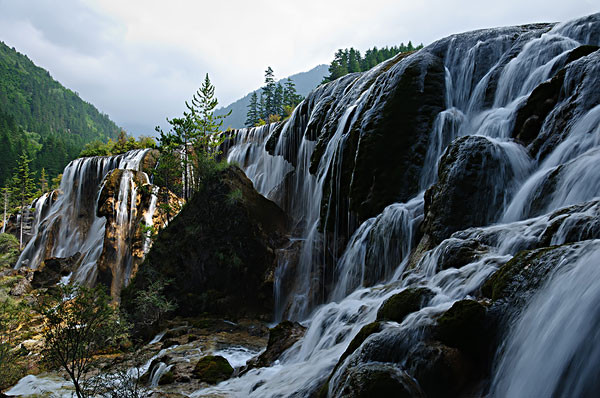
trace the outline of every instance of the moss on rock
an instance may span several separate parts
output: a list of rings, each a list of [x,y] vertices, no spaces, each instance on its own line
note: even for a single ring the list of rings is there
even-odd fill
[[[211,356],[206,356],[200,359],[193,370],[193,376],[200,380],[209,384],[216,384],[221,381],[228,379],[233,373],[233,369],[227,360],[221,356]]]
[[[485,324],[486,310],[484,306],[475,300],[466,299],[455,302],[450,309],[445,312],[438,320],[436,332],[436,336],[440,341],[449,346],[458,348],[468,353],[478,355],[484,341],[485,331]]]
[[[392,296],[383,303],[379,309],[377,315],[377,320],[387,320],[394,321],[399,323],[403,321],[406,316],[421,309],[425,305],[433,298],[434,294],[430,289],[423,287],[418,287],[416,288],[409,288],[399,293]]]

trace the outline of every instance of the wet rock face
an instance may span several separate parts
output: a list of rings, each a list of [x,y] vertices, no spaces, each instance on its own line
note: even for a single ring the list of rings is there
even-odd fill
[[[279,207],[256,192],[251,183],[239,168],[231,166],[205,181],[203,190],[196,193],[183,208],[181,212],[158,236],[133,282],[124,301],[133,300],[138,289],[144,289],[158,276],[172,282],[165,288],[165,296],[178,304],[177,312],[182,315],[191,316],[205,312],[236,317],[246,314],[271,316],[272,312],[273,289],[272,276],[275,265],[275,250],[287,242],[284,235],[288,219]]]
[[[330,170],[329,182],[324,185],[332,190],[323,194],[322,218],[326,215],[330,206],[341,203],[348,203],[348,209],[358,215],[359,222],[378,214],[390,203],[407,201],[419,191],[419,179],[427,150],[429,132],[436,116],[445,106],[444,66],[441,59],[426,51],[421,51],[394,61],[384,73],[376,79],[367,95],[367,99],[356,109],[356,121],[350,130],[339,161],[342,167]],[[322,140],[327,137],[319,137],[316,153]],[[339,179],[339,187],[333,182]]]
[[[548,82],[543,83],[534,90],[525,104],[518,112],[513,135],[517,137],[523,132],[527,135],[525,142],[531,142],[528,147],[533,156],[543,160],[558,145],[567,138],[573,126],[572,120],[577,116],[592,109],[600,102],[600,93],[591,87],[597,87],[600,81],[600,50],[594,46],[583,46],[573,50],[568,59],[569,63]],[[557,105],[550,109],[553,102]]]
[[[486,225],[493,221],[499,216],[506,198],[510,182],[514,176],[509,162],[502,150],[487,138],[479,136],[466,136],[455,140],[446,151],[441,160],[438,171],[439,181],[426,191],[425,200],[425,218],[423,228],[425,232],[432,237],[434,242],[438,243],[447,238],[454,232],[471,227]]]
[[[407,315],[417,311],[426,305],[434,295],[432,291],[424,287],[419,288],[409,288],[391,297],[384,302],[379,309],[377,315],[377,320],[388,320],[401,323]]]
[[[283,321],[276,326],[270,329],[268,344],[266,350],[254,361],[248,364],[248,368],[261,367],[265,367],[269,366],[280,357],[282,353],[303,337],[306,330],[306,328],[297,322]]]
[[[221,381],[228,379],[233,373],[233,369],[227,360],[221,356],[214,356],[206,356],[199,360],[194,369],[193,373],[193,377],[197,378],[201,381],[211,384],[216,384]]]
[[[333,397],[347,397],[358,398],[381,397],[417,398],[425,396],[413,379],[407,374],[393,364],[377,363],[367,363],[348,369],[342,378],[342,383],[332,387],[333,393],[328,396]]]
[[[40,268],[34,271],[31,283],[32,287],[36,289],[41,288],[46,288],[51,287],[60,282],[61,278],[66,276],[75,271],[81,256],[80,252],[73,255],[73,256],[65,258],[60,258],[54,257],[45,259],[44,262]]]
[[[406,368],[408,373],[412,375],[426,394],[427,397],[448,397],[457,396],[473,376],[474,365],[470,359],[458,349],[447,346],[436,341],[427,341],[416,344],[407,356]]]
[[[153,210],[152,218],[152,226],[155,232],[161,229],[166,224],[168,216],[165,211],[163,204],[168,203],[173,214],[177,214],[181,206],[181,200],[163,188],[156,190],[148,181],[148,177],[144,172],[132,170],[115,169],[106,176],[102,189],[99,195],[97,216],[106,218],[104,241],[101,255],[97,264],[98,277],[96,281],[109,286],[113,297],[118,298],[122,289],[137,272],[151,242],[148,237],[144,227],[148,217],[147,212]],[[150,209],[154,191],[155,196],[154,209]]]

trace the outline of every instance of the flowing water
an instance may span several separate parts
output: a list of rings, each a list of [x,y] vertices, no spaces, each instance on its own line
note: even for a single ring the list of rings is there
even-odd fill
[[[122,155],[107,157],[92,157],[76,159],[65,168],[59,190],[43,196],[34,203],[35,215],[33,227],[34,235],[23,251],[17,263],[16,268],[24,266],[36,269],[44,259],[51,257],[68,257],[75,256],[78,266],[72,277],[76,282],[93,283],[96,277],[96,264],[103,250],[106,218],[97,216],[97,203],[99,194],[103,187],[103,179],[114,169],[125,169],[120,182],[117,200],[116,222],[127,230],[131,229],[130,223],[134,220],[136,188],[131,170],[139,170],[147,150],[135,150]],[[120,262],[126,258],[126,239],[119,239],[118,256]],[[118,230],[125,233],[123,228]]]
[[[278,317],[297,319],[308,327],[306,336],[284,354],[272,367],[254,370],[212,388],[194,393],[194,398],[219,393],[235,396],[306,396],[322,384],[360,327],[374,320],[378,308],[386,298],[412,285],[428,286],[436,295],[427,307],[407,317],[401,324],[387,324],[380,334],[403,333],[412,342],[424,326],[435,322],[434,318],[458,300],[474,296],[485,279],[520,250],[538,246],[552,221],[561,220],[561,225],[551,239],[552,244],[563,244],[574,229],[597,206],[600,189],[598,174],[600,133],[599,105],[593,101],[578,101],[563,134],[564,140],[542,159],[532,159],[524,147],[510,139],[516,114],[531,92],[564,66],[571,50],[583,44],[599,45],[599,16],[553,26],[549,25],[481,31],[450,37],[423,49],[443,55],[446,72],[446,108],[434,121],[420,182],[422,190],[436,181],[438,160],[452,140],[463,135],[485,135],[508,160],[513,177],[497,224],[460,232],[425,254],[416,266],[407,271],[408,261],[423,214],[423,192],[406,203],[391,204],[378,216],[359,224],[336,262],[330,295],[314,293],[315,279],[322,277],[314,266],[322,263],[323,246],[329,244],[318,228],[325,175],[342,164],[342,149],[369,95],[384,80],[373,77],[386,72],[370,71],[371,76],[353,76],[330,84],[343,86],[329,117],[337,121],[316,170],[309,167],[315,145],[306,118],[314,123],[328,98],[320,87],[307,108],[299,105],[297,113],[312,109],[308,116],[295,114],[277,137],[272,137],[276,128],[241,129],[240,136],[254,138],[234,145],[228,156],[246,170],[260,192],[276,201],[305,226],[296,233],[302,245],[299,277],[288,294],[278,291]],[[596,356],[585,358],[584,341],[593,341],[597,328],[586,318],[596,313],[599,297],[594,277],[578,285],[598,262],[598,249],[564,259],[571,269],[546,286],[524,314],[498,368],[493,387],[498,396],[551,396],[569,391],[598,391],[592,370],[596,368]],[[438,264],[452,244],[469,239],[485,242],[488,250],[479,259],[458,269],[439,269]],[[598,70],[597,51],[568,68],[564,86],[575,85],[575,75],[583,69]],[[536,212],[527,208],[543,184],[549,199]],[[344,365],[333,375],[329,393],[338,394],[337,386],[344,385]],[[580,97],[590,96],[598,87],[598,79],[578,87]],[[574,322],[588,332],[578,337],[562,331]],[[548,212],[585,202],[583,210],[552,214]],[[263,148],[268,139],[277,139],[276,149],[269,153]],[[574,98],[564,98],[556,106],[554,112]],[[330,215],[336,218],[352,217],[351,213]],[[549,175],[556,177],[558,168],[561,175],[550,185]],[[553,353],[554,343],[565,349]],[[578,371],[583,372],[581,380],[574,378]],[[546,122],[541,132],[553,127]],[[544,372],[537,371],[551,361]],[[554,292],[559,296],[548,303]],[[493,81],[493,96],[488,98]],[[581,292],[571,296],[573,289]]]
[[[293,219],[293,244],[298,245],[298,264],[294,267],[282,258],[275,277],[275,320],[294,319],[308,327],[305,336],[282,355],[272,367],[256,369],[191,395],[197,398],[217,394],[240,397],[303,397],[314,393],[325,382],[350,341],[364,325],[375,320],[378,309],[387,298],[409,287],[424,286],[433,291],[433,298],[426,307],[406,317],[401,323],[386,322],[381,332],[370,336],[367,342],[401,335],[403,343],[396,349],[396,363],[402,363],[405,347],[418,340],[423,330],[458,300],[476,296],[484,280],[521,250],[535,248],[547,241],[556,246],[585,235],[585,221],[600,215],[600,102],[599,97],[600,51],[570,62],[571,51],[581,45],[600,45],[600,14],[556,25],[544,24],[485,30],[450,36],[404,58],[396,57],[363,74],[351,74],[314,90],[285,123],[238,130],[226,156],[242,167],[259,192],[278,203]],[[522,314],[513,314],[515,329],[503,344],[491,386],[494,396],[563,396],[573,391],[589,396],[598,389],[595,372],[600,354],[585,344],[596,338],[600,297],[596,274],[600,251],[598,241],[586,241],[574,255],[565,257],[551,280],[537,294]],[[442,60],[445,73],[445,106],[432,123],[418,179],[418,193],[404,203],[391,203],[379,214],[360,223],[340,194],[341,180],[353,135],[378,118],[371,110],[374,102],[387,98],[386,83],[429,54]],[[458,137],[468,135],[484,136],[495,155],[507,165],[491,178],[503,187],[499,215],[491,225],[458,231],[411,264],[424,216],[425,190],[437,181],[437,168],[447,146]],[[52,219],[60,220],[53,256],[68,256],[80,251],[86,264],[98,258],[94,244],[104,226],[92,216],[84,227],[74,222],[79,207],[66,204],[76,203],[85,175],[94,174],[96,183],[122,160],[77,160],[66,168],[60,195],[37,227],[37,234],[18,263],[38,266]],[[527,148],[511,138],[518,112],[537,85],[555,76],[562,67],[566,69],[558,100],[541,124],[539,137],[548,137],[557,129],[560,141],[543,140]],[[456,243],[478,241],[486,247],[476,259],[459,268],[441,269],[440,265]],[[329,384],[329,395],[340,395],[349,363],[362,355],[360,348],[338,367]],[[246,360],[246,352],[231,353],[232,360]],[[332,223],[332,231],[325,233],[322,223]],[[567,114],[568,122],[560,124],[561,115]],[[94,206],[81,204],[82,210]]]

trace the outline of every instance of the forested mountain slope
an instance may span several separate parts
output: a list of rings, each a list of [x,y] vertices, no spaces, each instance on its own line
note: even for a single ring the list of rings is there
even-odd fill
[[[101,113],[91,104],[81,99],[77,93],[66,88],[52,78],[49,72],[37,66],[26,56],[0,41],[0,184],[4,184],[6,179],[10,175],[18,157],[25,151],[33,161],[32,167],[37,173],[44,167],[49,176],[53,177],[60,173],[66,164],[78,155],[85,143],[96,139],[105,140],[116,137],[119,130],[118,126],[106,115]]]

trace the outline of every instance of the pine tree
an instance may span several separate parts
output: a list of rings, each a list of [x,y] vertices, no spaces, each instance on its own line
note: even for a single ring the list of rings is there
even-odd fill
[[[29,167],[31,161],[25,152],[23,152],[19,159],[11,181],[11,196],[14,200],[13,204],[19,207],[20,217],[20,223],[19,227],[20,231],[20,245],[22,249],[23,238],[24,212],[26,205],[34,198],[35,190],[35,185]]]
[[[276,86],[273,69],[269,66],[265,71],[265,85],[262,89],[262,93],[264,98],[265,104],[263,116],[263,119],[267,120],[269,116],[273,114],[277,114],[275,104]]]
[[[250,100],[250,104],[248,106],[247,118],[245,123],[246,127],[252,127],[257,124],[260,117],[260,113],[258,99],[256,92],[253,92]]]
[[[184,112],[184,118],[189,122],[190,134],[192,150],[191,156],[192,174],[191,184],[194,190],[199,189],[202,178],[205,173],[205,169],[221,153],[219,149],[226,138],[223,134],[218,134],[223,123],[223,119],[227,117],[230,113],[223,115],[214,115],[214,111],[219,102],[215,96],[215,88],[212,84],[207,73],[204,82],[200,89],[194,95],[190,103],[186,102],[186,106],[189,112]]]
[[[279,115],[283,117],[284,116],[283,103],[283,91],[284,91],[282,86],[279,82],[276,86],[273,98],[273,109],[271,114],[274,115]]]
[[[261,92],[259,103],[259,123],[261,119],[262,120],[264,121],[268,119],[268,111],[266,105],[265,96]]]
[[[348,68],[347,68],[349,73],[360,72],[361,70],[360,64],[361,58],[360,52],[355,50],[354,48],[350,48],[348,55]]]
[[[42,194],[48,191],[48,180],[45,168],[42,168],[40,173],[40,177],[39,181],[40,183],[40,189]]]

